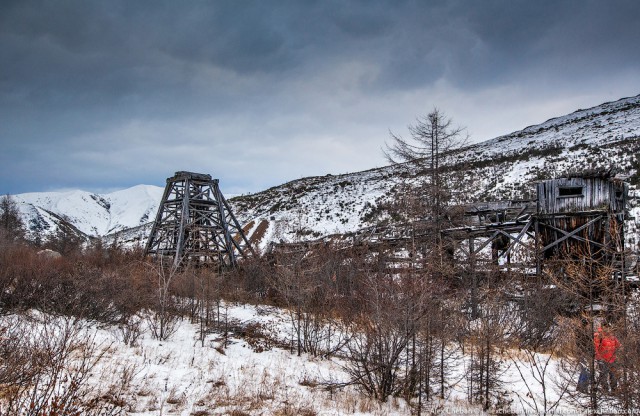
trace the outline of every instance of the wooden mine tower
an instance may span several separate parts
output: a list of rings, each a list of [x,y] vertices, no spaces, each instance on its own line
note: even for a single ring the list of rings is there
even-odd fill
[[[172,177],[167,179],[164,193],[146,247],[146,254],[151,254],[170,257],[174,267],[193,265],[214,264],[221,268],[228,268],[237,266],[237,256],[244,256],[253,251],[249,242],[218,186],[218,179],[212,179],[210,175],[179,171]]]

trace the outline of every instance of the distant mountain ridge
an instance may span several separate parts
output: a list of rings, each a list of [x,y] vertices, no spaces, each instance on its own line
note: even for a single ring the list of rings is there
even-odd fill
[[[444,156],[445,173],[462,177],[456,198],[461,202],[533,198],[534,185],[537,181],[591,169],[612,169],[629,180],[632,185],[631,200],[633,216],[639,217],[635,189],[640,183],[640,95],[619,100],[551,119],[509,134],[453,151]],[[355,173],[302,178],[254,194],[231,198],[229,202],[240,222],[244,224],[258,247],[263,248],[273,241],[289,241],[314,238],[334,233],[346,233],[392,220],[384,208],[387,203],[402,196],[403,189],[418,182],[422,173],[407,165],[394,165]],[[125,244],[143,244],[158,207],[163,189],[145,184],[121,191],[102,195],[78,191],[63,193],[38,193],[17,195],[23,217],[32,235],[37,232],[52,234],[62,218],[86,235]],[[627,231],[637,233],[635,221]]]
[[[16,195],[15,198],[19,205],[23,220],[28,229],[29,237],[33,238],[38,232],[43,239],[54,235],[62,220],[75,227],[83,238],[102,237],[120,231],[142,225],[154,219],[164,188],[148,185],[139,185],[127,189],[106,194],[99,194],[81,191],[29,193]]]

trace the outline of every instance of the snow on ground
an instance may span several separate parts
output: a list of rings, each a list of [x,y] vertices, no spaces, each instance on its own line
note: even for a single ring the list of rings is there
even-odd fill
[[[226,347],[220,334],[209,334],[202,345],[198,331],[199,327],[185,320],[180,322],[176,332],[166,341],[154,340],[146,331],[134,347],[125,346],[116,329],[100,329],[97,338],[102,345],[109,345],[107,352],[96,370],[96,381],[106,385],[116,385],[133,374],[125,400],[128,404],[127,411],[130,415],[158,415],[229,414],[266,415],[281,414],[354,415],[409,415],[409,411],[402,401],[394,400],[381,404],[363,396],[351,388],[330,392],[321,387],[320,383],[345,381],[347,377],[336,360],[314,358],[305,354],[300,357],[285,350],[273,348],[257,353],[247,341],[236,338],[228,339]],[[276,311],[267,315],[255,306],[233,306],[227,312],[230,319],[238,319],[245,323],[279,324],[285,329],[287,317]]]
[[[267,341],[258,341],[254,338],[223,337],[220,333],[210,333],[201,342],[198,325],[182,319],[178,324],[176,331],[168,340],[160,341],[152,338],[148,330],[131,347],[122,341],[122,331],[113,327],[102,328],[90,327],[96,331],[95,340],[105,354],[94,370],[91,382],[98,390],[109,391],[125,404],[127,414],[137,416],[166,415],[362,415],[410,415],[410,409],[404,400],[393,398],[384,404],[368,398],[353,387],[326,389],[327,384],[348,381],[340,358],[321,359],[304,354],[300,357]],[[556,360],[542,354],[529,355],[518,351],[506,351],[503,356],[501,377],[503,397],[510,405],[508,409],[519,414],[530,413],[535,406],[543,407],[542,386],[532,371],[532,356],[541,368],[547,361],[546,382],[547,406],[559,400],[560,387],[575,395],[574,375],[563,379]],[[278,338],[285,346],[291,338],[290,318],[286,312],[272,307],[241,305],[223,305],[222,311],[229,321],[260,325],[269,338]],[[465,371],[470,366],[469,357],[458,351],[449,380],[446,400],[426,404],[425,414],[429,414],[429,405],[436,414],[484,414],[477,405],[469,405],[466,400],[467,387]],[[567,399],[566,392],[558,405],[557,414],[580,414],[580,409],[576,409]]]

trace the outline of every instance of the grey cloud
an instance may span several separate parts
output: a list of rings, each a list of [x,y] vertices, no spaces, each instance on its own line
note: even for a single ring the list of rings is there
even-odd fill
[[[63,187],[106,188],[138,184],[159,176],[160,184],[176,165],[209,170],[220,166],[237,188],[271,185],[306,174],[338,173],[382,164],[379,148],[388,131],[412,122],[415,116],[444,101],[455,114],[469,101],[478,101],[490,91],[504,89],[502,100],[490,94],[491,105],[465,117],[471,120],[492,119],[495,133],[501,132],[500,105],[510,109],[519,104],[513,100],[554,100],[561,94],[571,97],[640,87],[638,79],[640,26],[636,24],[640,3],[633,1],[437,1],[197,1],[70,1],[4,1],[0,7],[0,142],[5,150],[0,156],[0,193]],[[315,150],[315,155],[292,154],[280,147],[303,149],[308,141]],[[350,164],[348,156],[331,157],[339,149],[346,154],[361,154],[361,165]],[[23,171],[24,183],[18,184],[6,178]],[[34,173],[33,165],[53,173],[45,175]],[[529,124],[542,121],[531,114]]]

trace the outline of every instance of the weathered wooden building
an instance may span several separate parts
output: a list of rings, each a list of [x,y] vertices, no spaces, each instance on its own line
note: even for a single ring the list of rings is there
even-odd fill
[[[626,206],[628,195],[628,184],[605,173],[602,173],[543,181],[537,184],[537,200],[536,225],[543,258],[547,259],[555,256],[580,255],[589,255],[595,258],[611,257],[624,250],[624,221],[627,215]]]
[[[597,262],[609,265],[619,263],[624,251],[624,224],[627,214],[628,184],[605,171],[542,181],[537,184],[537,199],[530,201],[511,201],[471,204],[467,207],[465,213],[470,219],[468,226],[444,230],[442,235],[458,253],[466,265],[497,264],[534,270],[540,275],[544,262],[552,258],[572,258],[588,256]],[[520,252],[520,264],[512,264],[512,253]]]

